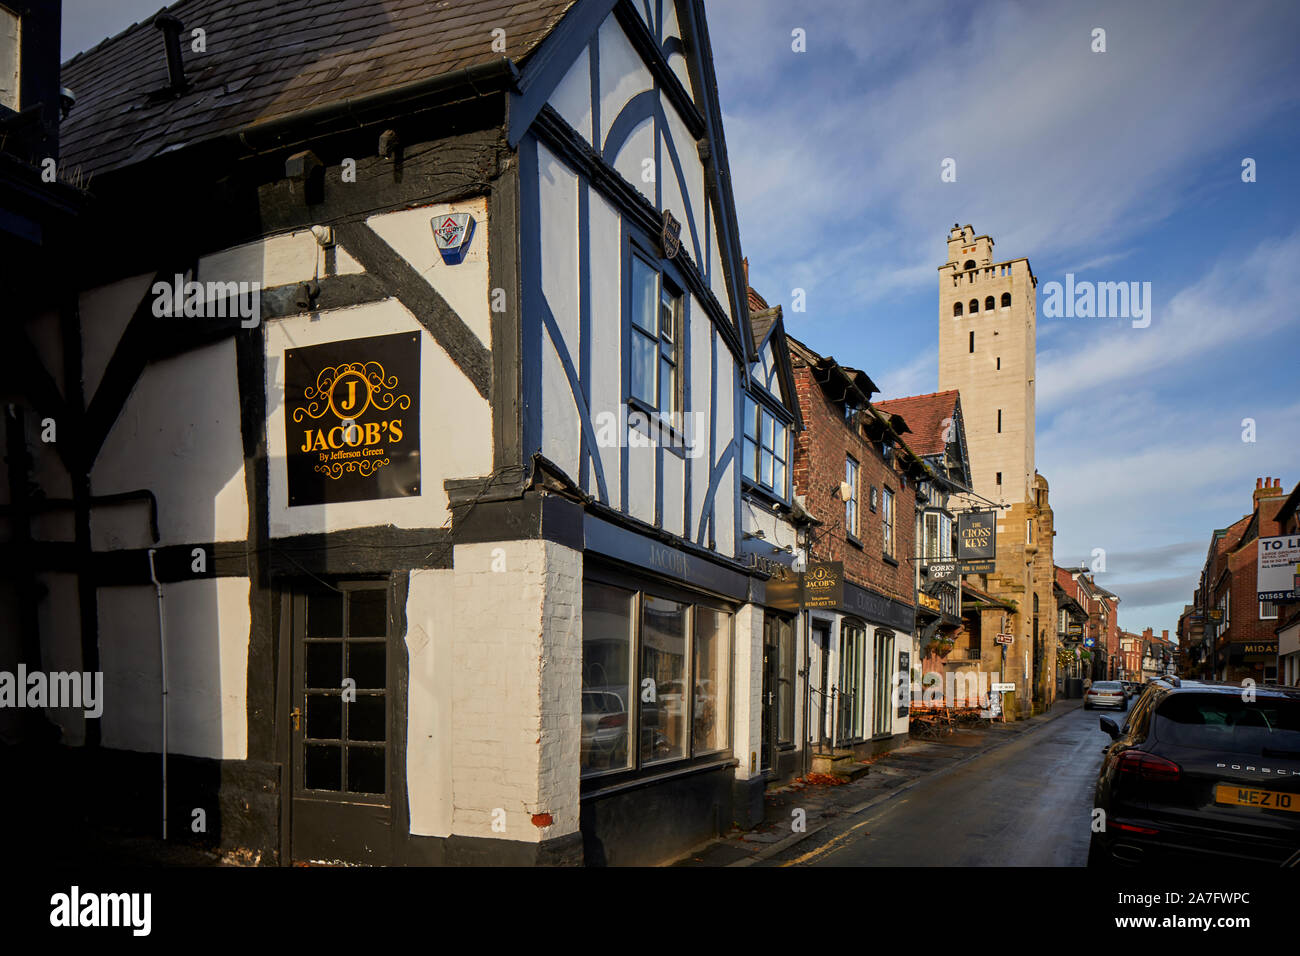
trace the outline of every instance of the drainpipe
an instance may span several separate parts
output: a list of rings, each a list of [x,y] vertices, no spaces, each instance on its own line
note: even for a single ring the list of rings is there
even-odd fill
[[[163,595],[161,584],[156,575],[154,556],[157,550],[150,548],[148,552],[151,579],[155,587],[157,602],[157,611],[160,641],[162,740],[161,744],[162,760],[162,839],[167,840],[167,703],[168,687]]]

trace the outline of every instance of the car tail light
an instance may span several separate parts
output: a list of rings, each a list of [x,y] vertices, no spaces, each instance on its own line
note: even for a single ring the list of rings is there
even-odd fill
[[[627,722],[627,713],[606,716],[600,719],[597,725],[598,728],[608,728],[625,726]]]
[[[1157,834],[1159,830],[1152,828],[1120,823],[1117,822],[1112,824],[1114,828],[1122,831],[1126,831],[1144,834]]]
[[[1151,781],[1174,782],[1179,780],[1181,772],[1179,765],[1165,758],[1138,750],[1128,750],[1121,755],[1117,763],[1117,771],[1122,774],[1127,773],[1134,774],[1140,779]]]

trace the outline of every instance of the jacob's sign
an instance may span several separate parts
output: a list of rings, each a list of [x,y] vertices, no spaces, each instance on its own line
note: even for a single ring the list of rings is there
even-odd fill
[[[420,495],[419,438],[419,334],[401,333],[286,350],[286,446],[289,506],[296,506]]]

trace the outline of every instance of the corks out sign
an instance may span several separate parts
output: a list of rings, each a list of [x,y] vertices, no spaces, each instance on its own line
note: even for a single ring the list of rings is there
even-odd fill
[[[285,352],[287,466],[289,507],[420,495],[419,417],[420,375],[420,341],[417,333],[400,333],[290,349]]]

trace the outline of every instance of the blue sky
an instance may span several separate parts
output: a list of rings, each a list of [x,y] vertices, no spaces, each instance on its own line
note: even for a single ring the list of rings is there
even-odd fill
[[[785,304],[789,330],[812,346],[869,373],[889,398],[937,388],[937,267],[944,261],[946,230],[956,221],[993,236],[999,259],[1027,256],[1039,280],[1037,460],[1051,484],[1057,564],[1078,564],[1105,548],[1108,568],[1098,581],[1121,596],[1121,627],[1171,629],[1190,596],[1212,532],[1247,513],[1256,477],[1278,476],[1288,491],[1300,477],[1300,322],[1290,281],[1300,273],[1300,59],[1294,55],[1300,4],[1277,2],[1009,3],[835,0],[706,0],[742,236],[754,286],[771,302]],[[1154,307],[1150,327],[1136,330],[1128,320],[1045,318],[1041,290],[1071,271],[1078,280],[1151,282]],[[158,11],[161,0],[64,0],[64,58]],[[1242,158],[1257,160],[1257,183],[1241,182]],[[788,311],[794,288],[806,290],[807,312]],[[957,181],[940,182],[940,162],[956,159]],[[1106,53],[1092,53],[1092,30],[1106,30]],[[1242,442],[1242,419],[1255,419],[1257,441]],[[805,31],[806,53],[791,50],[795,28]]]

